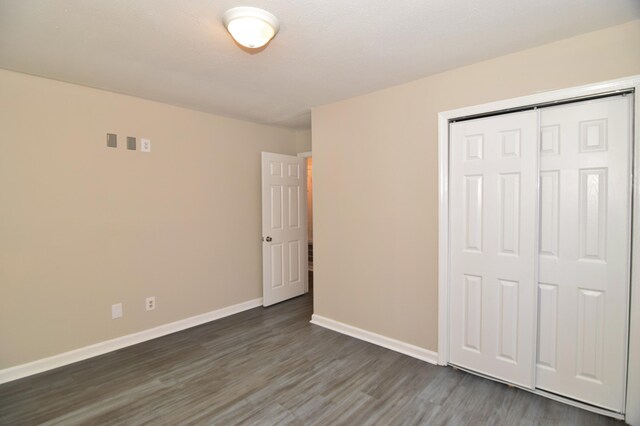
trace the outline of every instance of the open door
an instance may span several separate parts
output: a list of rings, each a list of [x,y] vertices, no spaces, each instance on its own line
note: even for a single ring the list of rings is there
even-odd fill
[[[307,289],[308,272],[307,253],[307,215],[305,158],[262,152],[262,242],[263,264],[263,306],[268,306],[303,294]]]

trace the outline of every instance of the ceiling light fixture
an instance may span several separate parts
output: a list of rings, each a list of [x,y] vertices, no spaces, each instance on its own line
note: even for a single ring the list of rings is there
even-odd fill
[[[270,13],[261,9],[250,7],[236,7],[226,11],[223,16],[223,22],[229,32],[238,43],[248,48],[258,48],[263,46],[269,42],[277,33],[279,29],[279,23],[276,17]]]

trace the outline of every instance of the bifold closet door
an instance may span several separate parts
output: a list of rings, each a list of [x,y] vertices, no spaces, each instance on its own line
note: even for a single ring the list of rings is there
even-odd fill
[[[609,98],[542,109],[541,114],[540,167],[540,206],[539,313],[537,360],[537,387],[555,393],[619,412],[623,409],[627,339],[630,242],[630,171],[631,157],[630,108],[632,96]]]
[[[537,220],[537,111],[528,111],[454,123],[450,126],[450,242],[451,246],[450,295],[450,363],[506,381],[527,387],[534,387],[535,322],[536,272],[535,268]]]

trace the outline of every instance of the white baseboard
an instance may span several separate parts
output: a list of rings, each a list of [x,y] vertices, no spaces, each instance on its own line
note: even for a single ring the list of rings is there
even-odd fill
[[[432,364],[438,364],[438,353],[391,338],[374,333],[330,319],[319,315],[313,314],[310,322],[316,325],[347,335],[379,346],[410,356]]]
[[[244,302],[160,326],[150,329],[109,340],[24,364],[0,370],[0,384],[26,377],[110,352],[180,331],[251,309],[262,305],[262,297]]]

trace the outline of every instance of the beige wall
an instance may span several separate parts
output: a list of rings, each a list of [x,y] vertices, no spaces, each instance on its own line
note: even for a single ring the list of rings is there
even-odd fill
[[[296,135],[294,131],[248,123],[79,86],[0,70],[0,369],[5,368],[261,297],[261,274],[260,151],[296,154]],[[125,136],[148,137],[152,142],[152,153],[125,150]],[[124,318],[111,321],[110,304],[124,302]],[[118,149],[106,148],[106,132],[118,133]],[[156,311],[144,311],[144,297],[157,296]]]
[[[312,151],[312,134],[310,129],[308,130],[300,130],[296,132],[296,147],[297,153],[303,153]]]
[[[314,313],[431,350],[437,351],[438,201],[438,168],[437,113],[450,109],[632,75],[640,73],[640,20],[453,70],[392,88],[314,109],[312,116],[314,164],[314,288],[315,292]]]

